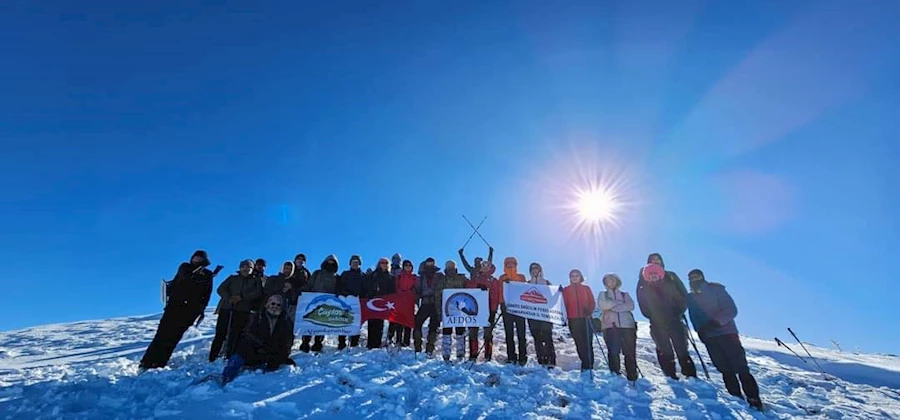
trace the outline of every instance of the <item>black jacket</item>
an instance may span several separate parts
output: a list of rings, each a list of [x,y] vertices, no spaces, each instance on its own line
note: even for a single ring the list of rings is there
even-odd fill
[[[284,298],[286,297],[283,291],[285,280],[282,273],[277,275],[267,277],[263,290],[262,298],[258,302],[257,309],[261,311],[264,309],[265,304],[269,298],[274,295],[280,295]]]
[[[639,280],[636,293],[641,313],[654,324],[664,326],[681,319],[687,308],[687,292],[682,282],[674,272],[666,272],[665,277],[654,284],[643,279]]]
[[[270,327],[269,315],[264,311],[253,315],[242,333],[236,352],[245,359],[245,366],[251,367],[265,364],[266,369],[273,370],[286,363],[290,354],[290,349],[292,342],[293,323],[285,317],[284,313],[275,319],[274,329]]]
[[[196,265],[186,262],[180,265],[176,274],[169,287],[169,299],[166,306],[168,308],[182,308],[199,315],[206,307],[210,299],[213,285],[213,275],[211,271],[200,265]]]
[[[284,279],[286,283],[291,284],[292,288],[285,296],[293,306],[295,305],[299,297],[302,293],[302,291],[307,289],[311,275],[310,271],[305,266],[295,269],[294,275],[292,277]]]
[[[367,280],[364,284],[363,291],[363,296],[368,298],[379,297],[395,293],[396,291],[396,283],[390,272],[378,269],[370,274]]]
[[[360,270],[354,270],[353,269],[342,272],[338,279],[337,295],[361,296],[363,284],[366,283],[367,275]]]

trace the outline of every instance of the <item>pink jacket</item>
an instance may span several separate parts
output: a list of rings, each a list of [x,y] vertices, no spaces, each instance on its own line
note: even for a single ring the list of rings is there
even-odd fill
[[[627,292],[623,292],[619,290],[611,291],[606,290],[598,295],[597,304],[597,309],[601,311],[602,329],[617,327],[622,328],[636,328],[636,323],[632,313],[635,307],[634,301]]]

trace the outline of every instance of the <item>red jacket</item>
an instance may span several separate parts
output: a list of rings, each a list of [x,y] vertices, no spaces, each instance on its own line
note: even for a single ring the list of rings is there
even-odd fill
[[[417,283],[417,277],[414,273],[410,272],[403,271],[396,277],[396,288],[397,292],[405,292],[414,290]]]
[[[466,281],[466,288],[476,288],[485,287],[488,289],[489,297],[489,312],[497,312],[501,300],[502,288],[502,283],[491,276],[491,275],[483,273],[479,273],[473,278]]]
[[[595,301],[590,287],[582,284],[572,284],[564,288],[563,293],[563,297],[569,319],[576,318],[586,318],[590,317],[595,308]]]

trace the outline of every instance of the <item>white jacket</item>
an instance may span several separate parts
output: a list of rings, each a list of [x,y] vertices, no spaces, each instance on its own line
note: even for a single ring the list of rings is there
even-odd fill
[[[636,323],[632,313],[635,307],[634,301],[627,292],[623,292],[619,290],[613,291],[607,290],[599,294],[597,300],[597,308],[601,311],[602,329],[617,327],[622,328],[636,328]]]

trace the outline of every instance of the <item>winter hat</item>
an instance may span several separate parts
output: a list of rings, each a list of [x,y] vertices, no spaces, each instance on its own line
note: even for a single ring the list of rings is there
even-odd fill
[[[349,264],[351,264],[355,261],[359,262],[360,265],[362,265],[362,261],[360,256],[356,255],[352,255],[349,260]]]
[[[403,260],[402,262],[402,266],[408,266],[413,267],[414,265],[412,261],[410,260]]]
[[[191,261],[196,257],[201,257],[202,259],[201,265],[206,266],[210,264],[207,252],[204,250],[197,250],[192,254]]]
[[[381,257],[383,258],[379,258],[378,263],[378,264],[376,267],[376,269],[380,269],[382,263],[383,263],[389,267],[391,263],[387,258]],[[388,270],[387,268],[384,270]]]
[[[263,268],[267,266],[266,260],[262,259],[263,258],[258,258],[255,262],[255,267],[263,267]]]
[[[398,266],[401,265],[402,258],[401,254],[397,253],[395,253],[391,258],[391,264],[394,265]]]
[[[649,254],[646,263],[650,264],[654,256],[659,258],[660,262],[660,265],[664,268],[665,268],[665,264],[661,254],[657,253],[651,253],[652,254]]]
[[[287,261],[283,264],[282,271],[286,278],[287,277],[291,277],[294,273],[296,268],[293,262],[291,261]],[[285,270],[285,268],[286,267],[289,269]]]
[[[451,260],[449,260],[445,262],[445,271],[448,270],[453,269],[454,271],[457,267],[455,261]]]
[[[688,274],[689,280],[691,283],[700,282],[706,281],[704,273],[699,269],[692,269]],[[698,280],[690,278],[693,276],[699,276]]]
[[[487,272],[488,275],[493,275],[495,272],[496,268],[493,263],[488,260],[484,260],[479,268],[480,272]]]
[[[620,288],[622,284],[622,280],[621,280],[620,276],[615,273],[608,273],[603,276],[603,282],[605,287],[606,285],[606,280],[607,278],[611,278],[614,280],[612,290],[616,290]]]
[[[301,253],[300,253],[296,255],[294,259],[295,261],[299,259],[305,262],[307,261],[305,254]]]
[[[646,280],[651,281],[651,274],[656,274],[659,280],[665,277],[665,271],[662,266],[655,264],[651,263],[644,267],[642,271],[643,278]]]
[[[254,268],[254,261],[250,259],[246,259],[242,261],[241,261],[239,265],[240,268],[247,267]]]
[[[432,257],[427,257],[424,262],[426,263],[426,264],[430,262],[431,263],[436,263],[436,260]]]

